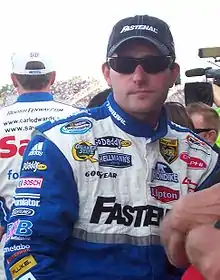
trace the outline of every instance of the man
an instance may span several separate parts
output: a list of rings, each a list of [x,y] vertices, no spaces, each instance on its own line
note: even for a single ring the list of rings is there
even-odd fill
[[[0,111],[0,174],[1,178],[0,195],[0,225],[1,227],[0,240],[7,222],[7,214],[12,202],[12,197],[18,181],[21,162],[24,151],[30,139],[35,126],[47,121],[51,121],[71,114],[76,110],[72,107],[68,105],[60,103],[54,101],[52,96],[50,87],[54,83],[56,75],[52,63],[48,57],[41,53],[37,52],[29,52],[25,53],[17,53],[12,56],[12,70],[11,79],[18,92],[19,96],[14,104],[3,108]],[[26,170],[37,170],[39,161],[31,161],[23,168]],[[37,146],[36,147],[35,154],[39,153]],[[3,279],[2,272],[1,268],[0,279]]]
[[[199,103],[192,103],[187,106],[186,109],[194,125],[194,131],[203,138],[212,146],[214,146],[217,139],[220,128],[220,121],[218,113],[211,107],[201,102],[197,102]]]
[[[179,73],[179,67],[175,62],[175,53],[173,39],[167,24],[158,18],[143,15],[123,19],[115,25],[109,39],[106,60],[102,67],[104,76],[108,84],[113,90],[102,107],[95,108],[57,122],[39,127],[25,153],[21,171],[21,178],[15,195],[9,224],[5,249],[5,260],[8,279],[14,278],[27,279],[86,279],[163,280],[180,279],[179,271],[170,265],[161,246],[159,227],[160,221],[172,207],[172,203],[198,186],[203,187],[212,177],[212,170],[216,165],[218,156],[207,144],[193,136],[190,131],[168,122],[163,107],[168,91],[175,81]],[[24,170],[29,161],[39,161],[44,168],[36,170]],[[32,154],[36,147],[40,146],[40,154]],[[11,252],[11,248],[21,245],[17,252]],[[27,212],[24,216],[19,213],[25,207]],[[190,147],[199,147],[198,151]]]

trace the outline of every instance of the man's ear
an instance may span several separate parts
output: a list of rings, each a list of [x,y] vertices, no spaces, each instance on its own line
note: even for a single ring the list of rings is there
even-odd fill
[[[16,75],[12,73],[11,75],[11,79],[14,87],[17,88],[18,88],[18,84],[17,80]]]
[[[111,81],[110,72],[110,68],[107,63],[105,63],[102,65],[102,69],[103,75],[109,87],[110,87],[112,86]]]
[[[207,132],[207,138],[209,139],[208,142],[212,145],[214,145],[217,139],[218,135],[218,133],[214,130],[213,129]]]
[[[53,85],[55,81],[56,77],[56,73],[54,70],[51,74],[50,85]]]
[[[169,87],[172,88],[178,77],[180,72],[180,68],[179,64],[175,63],[172,65],[171,72],[170,84]]]

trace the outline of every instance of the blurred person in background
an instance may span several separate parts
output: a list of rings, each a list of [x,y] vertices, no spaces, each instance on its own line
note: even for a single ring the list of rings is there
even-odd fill
[[[30,140],[32,131],[34,130],[35,126],[47,121],[51,121],[71,114],[76,111],[73,107],[53,100],[50,87],[54,82],[56,77],[56,73],[50,58],[44,54],[39,52],[27,52],[25,53],[17,53],[12,56],[12,70],[11,79],[19,95],[16,102],[12,105],[1,108],[0,113],[0,175],[1,179],[0,192],[0,231],[1,229],[0,238],[1,238],[6,228],[7,222],[7,215],[12,203],[12,197],[18,182],[21,162],[24,151],[27,145]],[[40,166],[40,161],[30,161],[22,168],[25,170],[37,170]],[[0,272],[0,280],[4,279],[3,265],[1,261]],[[41,154],[41,148],[39,144],[33,153],[37,154]],[[30,184],[34,182],[30,181]],[[19,250],[15,250],[17,253]]]
[[[177,102],[165,102],[164,106],[166,110],[168,120],[169,120],[181,126],[194,130],[194,127],[192,121],[187,113],[185,108],[181,103]]]
[[[190,103],[186,108],[186,110],[190,117],[193,123],[194,127],[194,132],[204,139],[212,146],[217,150],[215,151],[219,152],[219,148],[215,145],[219,132],[220,128],[220,119],[218,114],[215,109],[206,104],[201,102],[196,102],[198,103]]]
[[[97,107],[102,105],[106,102],[107,98],[112,91],[111,87],[106,89],[100,92],[94,96],[92,97],[87,106],[87,108],[92,108]]]

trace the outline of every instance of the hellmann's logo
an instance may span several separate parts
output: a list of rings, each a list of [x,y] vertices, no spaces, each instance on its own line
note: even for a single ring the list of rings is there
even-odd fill
[[[124,26],[120,32],[121,33],[128,32],[126,31],[139,30],[145,30],[153,32],[156,34],[158,33],[158,29],[150,25],[127,25],[125,26]]]

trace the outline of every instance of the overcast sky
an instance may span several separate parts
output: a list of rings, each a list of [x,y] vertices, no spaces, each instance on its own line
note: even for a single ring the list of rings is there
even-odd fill
[[[58,79],[65,79],[75,75],[101,77],[101,65],[105,58],[106,47],[109,35],[114,24],[123,17],[130,16],[137,14],[146,14],[157,16],[166,21],[170,25],[175,41],[177,56],[177,61],[181,64],[182,73],[189,68],[208,66],[205,59],[198,59],[198,48],[205,47],[220,46],[220,34],[219,30],[220,22],[219,16],[220,6],[220,0],[199,1],[195,0],[178,0],[174,1],[170,0],[96,0],[82,0],[78,1],[74,0],[40,0],[36,1],[24,0],[0,0],[0,12],[1,10],[0,23],[1,44],[0,53],[0,85],[10,81],[10,71],[11,67],[10,60],[11,54],[16,51],[21,49],[25,49],[33,51],[42,50],[49,52],[54,60],[57,71]]]

